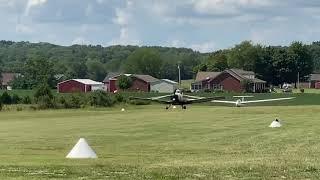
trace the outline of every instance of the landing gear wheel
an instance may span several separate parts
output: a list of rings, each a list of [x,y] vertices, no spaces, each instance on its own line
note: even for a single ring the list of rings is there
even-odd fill
[[[183,110],[184,109],[188,108],[186,106],[182,106]]]
[[[166,107],[167,111],[169,108],[167,105]]]

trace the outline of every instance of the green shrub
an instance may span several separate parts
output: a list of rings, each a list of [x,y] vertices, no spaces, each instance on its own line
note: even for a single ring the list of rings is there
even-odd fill
[[[92,92],[89,96],[88,102],[91,106],[104,107],[109,107],[113,105],[114,105],[115,101],[114,100],[109,94],[104,91],[99,90],[99,91]]]
[[[3,104],[11,104],[12,103],[12,99],[10,95],[6,92],[4,92],[1,97],[1,100]]]
[[[3,104],[0,99],[0,111],[2,111],[3,105]]]
[[[26,96],[24,97],[23,97],[21,101],[23,105],[24,104],[31,104],[32,102],[31,97],[30,96]]]
[[[51,96],[46,95],[38,97],[37,102],[38,108],[41,109],[45,109],[56,108],[56,104],[54,100],[54,98],[49,97]]]
[[[20,106],[19,106],[15,109],[18,111],[22,111],[24,109]]]
[[[43,96],[46,96],[51,99],[55,98],[54,97],[49,86],[47,84],[43,84],[41,85],[37,88],[35,93],[34,96],[36,101],[38,101],[38,97],[39,98]]]
[[[115,95],[115,99],[116,101],[122,103],[120,102],[125,102],[126,100],[124,96],[122,94],[118,93]]]
[[[21,102],[21,98],[16,94],[13,94],[12,97],[12,104],[19,104]]]
[[[40,109],[44,109],[55,108],[57,107],[54,97],[51,91],[51,90],[47,84],[42,84],[42,85],[38,87],[36,91],[34,96],[35,98],[36,103],[38,104],[38,108]]]
[[[128,89],[132,86],[132,81],[131,77],[129,77],[125,75],[120,75],[117,79],[117,86],[121,89],[123,90]]]
[[[85,97],[78,94],[72,94],[72,95],[64,97],[60,97],[59,102],[62,104],[63,108],[70,109],[75,109],[80,108],[83,103],[84,102],[80,100]]]

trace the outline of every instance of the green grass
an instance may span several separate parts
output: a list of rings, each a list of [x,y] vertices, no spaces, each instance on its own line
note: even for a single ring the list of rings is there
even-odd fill
[[[320,134],[320,106],[246,107],[242,108],[228,107],[190,106],[185,112],[180,109],[166,111],[163,106],[157,105],[150,106],[126,106],[127,112],[120,112],[121,107],[109,109],[88,109],[76,110],[4,112],[0,112],[0,179],[45,179],[49,178],[58,179],[320,179]],[[96,152],[99,158],[95,160],[76,160],[64,159],[68,152],[80,137],[84,137]],[[267,127],[275,117],[279,117],[283,122],[284,126],[278,130]]]

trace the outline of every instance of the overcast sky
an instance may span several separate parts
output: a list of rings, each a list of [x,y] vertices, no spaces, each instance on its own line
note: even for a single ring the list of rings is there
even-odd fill
[[[61,45],[82,44],[99,44],[105,46],[120,44],[125,45],[154,45],[192,48],[202,52],[206,52],[231,47],[244,40],[251,40],[256,43],[271,45],[287,45],[294,41],[301,41],[309,43],[320,39],[320,0],[0,0],[0,39],[17,41],[48,42]]]

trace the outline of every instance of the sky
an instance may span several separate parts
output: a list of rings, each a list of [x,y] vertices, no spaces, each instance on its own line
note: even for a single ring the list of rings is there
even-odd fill
[[[264,45],[288,45],[293,41],[301,41],[305,43],[309,43],[320,40],[320,0],[315,0],[0,0],[0,40],[40,42],[47,42],[60,45],[85,44],[101,45],[106,46],[119,45],[160,46],[191,48],[201,52],[209,52],[234,46],[242,41],[247,40]]]

